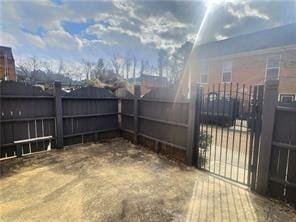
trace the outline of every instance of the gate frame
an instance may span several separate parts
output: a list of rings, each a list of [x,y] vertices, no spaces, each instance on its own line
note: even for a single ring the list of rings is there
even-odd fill
[[[264,139],[266,135],[261,136],[262,132],[262,113],[268,111],[269,109],[266,104],[263,103],[269,95],[266,94],[266,85],[271,84],[271,82],[269,81],[262,85],[255,85],[250,93],[253,98],[254,103],[252,105],[250,111],[251,111],[252,125],[250,136],[250,142],[248,152],[249,158],[246,170],[247,170],[247,180],[246,185],[253,191],[255,191],[258,179],[258,177],[262,177],[262,162],[259,166],[259,159],[266,158],[264,151],[259,152],[261,142],[263,137]],[[199,143],[200,127],[201,125],[200,120],[202,100],[201,96],[202,94],[202,89],[199,84],[192,84],[191,89],[190,97],[189,114],[189,127],[187,153],[186,151],[187,163],[189,165],[195,165],[198,169],[202,169],[199,157],[199,149],[198,145]],[[270,117],[265,116],[264,125]],[[235,181],[230,178],[225,178],[233,181]],[[265,164],[267,164],[269,168],[269,162]],[[239,181],[236,182],[240,183]]]

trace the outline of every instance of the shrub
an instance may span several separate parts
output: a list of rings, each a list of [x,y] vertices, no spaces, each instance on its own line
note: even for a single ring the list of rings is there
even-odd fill
[[[199,139],[199,147],[197,148],[199,153],[199,165],[201,166],[206,164],[207,160],[205,155],[212,141],[212,136],[210,135],[206,132],[200,132]]]

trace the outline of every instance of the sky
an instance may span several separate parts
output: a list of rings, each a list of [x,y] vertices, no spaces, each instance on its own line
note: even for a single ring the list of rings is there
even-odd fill
[[[31,56],[50,61],[57,61],[62,59],[70,64],[79,63],[84,60],[95,62],[100,58],[108,59],[116,54],[135,56],[140,59],[145,59],[156,65],[158,49],[164,49],[172,53],[187,41],[194,41],[206,9],[210,5],[208,1],[151,1],[78,1],[62,0],[32,1],[0,0],[0,45],[9,46],[13,48],[14,57],[17,62],[24,58]],[[236,1],[216,1],[210,13],[199,43],[205,43],[260,30],[296,22],[296,0],[286,1],[248,1],[244,0]]]

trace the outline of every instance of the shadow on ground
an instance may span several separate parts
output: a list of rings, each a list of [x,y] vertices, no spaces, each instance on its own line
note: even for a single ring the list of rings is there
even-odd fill
[[[281,204],[250,193],[244,188],[212,176],[208,174],[172,161],[157,155],[142,147],[136,146],[121,138],[117,138],[103,143],[81,145],[69,147],[62,151],[52,151],[48,153],[42,153],[23,158],[13,159],[1,162],[1,176],[0,209],[1,221],[223,221],[296,221],[296,215],[295,211]]]

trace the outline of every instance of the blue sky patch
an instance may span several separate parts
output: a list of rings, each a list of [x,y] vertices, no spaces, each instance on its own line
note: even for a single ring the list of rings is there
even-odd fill
[[[95,34],[92,34],[84,33],[83,32],[82,37],[88,40],[96,40],[97,38]]]
[[[62,23],[64,30],[73,35],[78,35],[82,33],[84,31],[90,26],[94,24],[95,24],[94,20],[87,20],[87,22],[80,22],[82,23],[76,22],[72,22],[66,21]]]
[[[30,30],[25,28],[21,28],[22,31],[28,33],[32,34],[33,35],[37,35],[41,37],[45,35],[47,31],[42,27],[38,27],[38,28],[34,30]]]
[[[63,4],[64,1],[62,0],[51,0],[51,2],[55,3],[53,4],[59,5]]]

